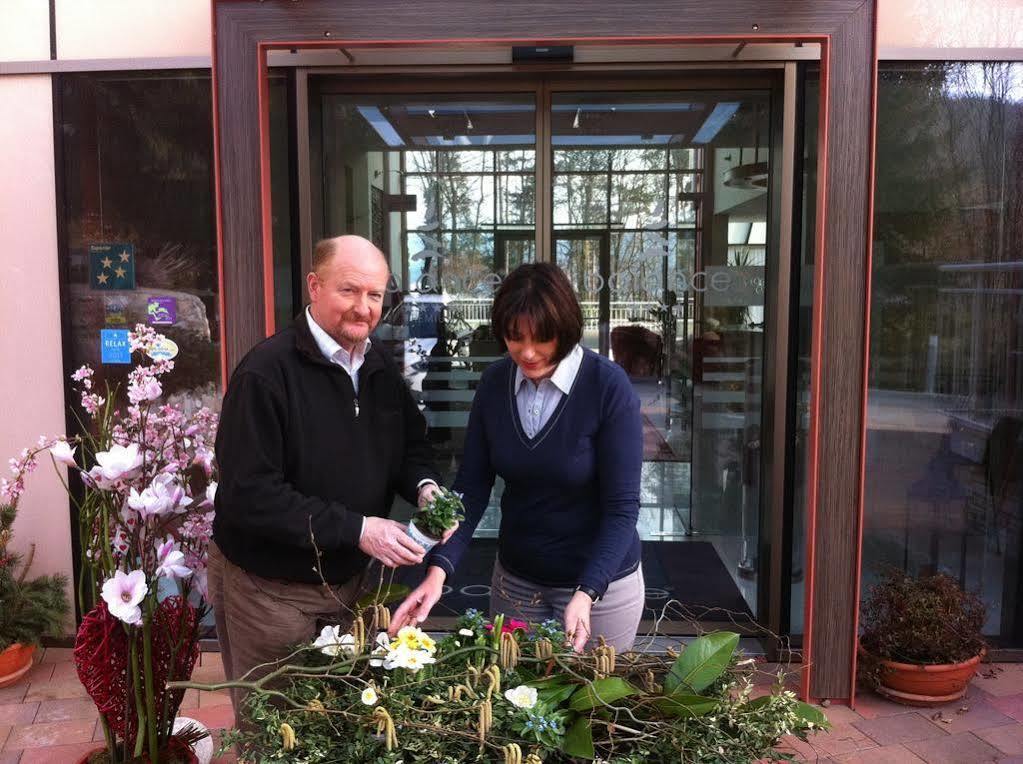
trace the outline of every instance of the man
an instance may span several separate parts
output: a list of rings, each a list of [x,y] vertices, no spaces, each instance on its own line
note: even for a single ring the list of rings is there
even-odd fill
[[[343,236],[318,242],[307,282],[310,304],[294,324],[254,347],[235,369],[224,399],[216,446],[220,474],[209,562],[209,589],[227,678],[238,678],[256,666],[287,656],[295,645],[312,641],[323,625],[350,624],[371,557],[392,568],[421,562],[425,551],[406,535],[404,526],[387,518],[395,492],[421,506],[433,496],[439,479],[431,464],[425,421],[397,369],[368,337],[379,321],[389,273],[385,257],[372,243],[358,236]],[[237,716],[244,693],[231,691]]]

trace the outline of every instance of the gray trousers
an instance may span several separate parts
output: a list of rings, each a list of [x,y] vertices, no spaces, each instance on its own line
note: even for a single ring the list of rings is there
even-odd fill
[[[591,637],[588,647],[592,647],[600,635],[619,652],[630,650],[635,642],[637,629],[643,613],[645,598],[645,586],[641,565],[635,572],[611,583],[605,595],[593,605],[591,612]],[[565,608],[574,593],[573,589],[541,586],[518,577],[505,570],[497,559],[492,574],[490,608],[491,616],[502,613],[507,617],[534,623],[553,618],[563,623]]]

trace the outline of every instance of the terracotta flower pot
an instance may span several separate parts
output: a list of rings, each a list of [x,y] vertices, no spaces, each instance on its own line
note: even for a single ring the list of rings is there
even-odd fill
[[[20,643],[14,643],[0,653],[0,688],[15,684],[32,666],[34,653],[37,645],[24,645]]]
[[[860,646],[860,653],[872,660],[879,660],[882,667],[880,674],[880,686],[876,688],[878,694],[905,705],[929,707],[957,700],[964,696],[967,688],[986,652],[984,652],[966,661],[952,664],[909,664],[877,658]]]

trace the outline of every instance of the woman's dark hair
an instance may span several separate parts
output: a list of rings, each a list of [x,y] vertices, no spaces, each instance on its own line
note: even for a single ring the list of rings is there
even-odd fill
[[[506,341],[520,339],[522,330],[527,328],[534,340],[542,342],[557,340],[554,363],[560,362],[582,338],[583,321],[581,308],[575,293],[567,277],[559,267],[550,263],[522,264],[508,275],[497,290],[492,309],[492,326],[502,350],[506,350]]]

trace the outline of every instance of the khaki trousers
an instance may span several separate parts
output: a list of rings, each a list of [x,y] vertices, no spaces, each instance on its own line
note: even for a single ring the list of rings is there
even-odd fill
[[[354,619],[354,605],[364,592],[365,573],[341,585],[328,586],[262,578],[247,572],[226,559],[212,541],[208,548],[208,595],[214,613],[226,679],[258,679],[271,671],[275,662],[290,655],[296,647],[311,642],[325,625],[340,625],[343,633],[349,629]],[[232,688],[231,697],[237,724],[244,725],[243,704],[247,691]]]

